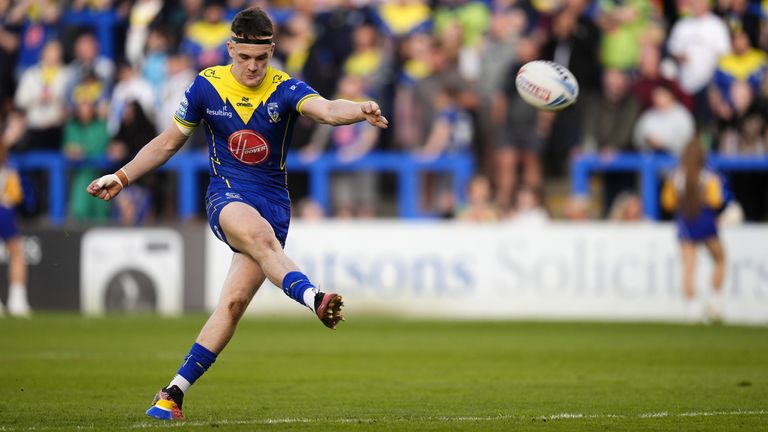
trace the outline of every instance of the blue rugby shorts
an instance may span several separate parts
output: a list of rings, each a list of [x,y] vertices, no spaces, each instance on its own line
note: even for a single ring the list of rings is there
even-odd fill
[[[280,244],[284,247],[290,223],[290,203],[280,204],[265,198],[258,193],[250,191],[237,190],[221,184],[211,182],[208,188],[205,199],[207,216],[210,227],[215,235],[235,252],[240,252],[229,244],[219,222],[220,211],[230,202],[241,202],[257,210],[264,219],[271,225]]]

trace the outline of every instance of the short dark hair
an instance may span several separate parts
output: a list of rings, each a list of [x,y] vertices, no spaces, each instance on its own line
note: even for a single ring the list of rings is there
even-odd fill
[[[252,7],[244,10],[237,13],[234,18],[231,25],[231,31],[237,36],[245,38],[260,38],[273,36],[274,32],[274,26],[270,17],[260,7]]]

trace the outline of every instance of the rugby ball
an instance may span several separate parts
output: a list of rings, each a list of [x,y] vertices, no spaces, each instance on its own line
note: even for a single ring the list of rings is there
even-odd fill
[[[566,67],[551,61],[535,60],[527,63],[521,67],[516,76],[515,84],[519,95],[529,104],[539,109],[555,111],[563,109],[573,104],[577,99],[579,91],[578,83],[572,73]]]

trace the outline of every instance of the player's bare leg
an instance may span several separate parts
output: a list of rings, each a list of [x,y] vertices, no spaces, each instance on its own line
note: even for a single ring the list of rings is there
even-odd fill
[[[26,261],[24,256],[22,240],[19,235],[7,240],[6,245],[8,251],[9,259],[8,277],[9,281],[8,311],[12,316],[28,317],[31,313],[31,309],[28,302],[26,289],[27,273]]]
[[[147,415],[163,420],[183,419],[182,407],[184,395],[197,378],[215,361],[215,357],[221,352],[231,339],[240,320],[253,297],[266,278],[258,263],[246,255],[235,253],[222,289],[217,306],[197,337],[196,342],[178,373],[169,384],[158,392],[152,402],[152,406],[147,411]]]
[[[342,310],[343,300],[341,296],[335,293],[320,293],[299,270],[298,266],[285,254],[271,226],[259,213],[256,209],[240,202],[231,202],[220,211],[219,223],[230,245],[250,257],[257,262],[269,280],[278,287],[282,286],[285,293],[298,302],[305,305],[315,312],[324,325],[330,328],[335,328],[338,322],[343,320]],[[294,286],[300,287],[302,283],[306,289],[299,293]]]
[[[234,334],[237,325],[253,297],[266,278],[260,266],[247,255],[235,252],[216,308],[201,330],[196,342],[217,354],[221,352]]]
[[[681,241],[682,277],[683,289],[686,302],[686,309],[687,319],[694,322],[700,320],[700,312],[695,301],[695,293],[694,282],[695,274],[696,248],[696,244],[688,241]]]
[[[714,266],[712,274],[712,290],[708,304],[707,312],[710,319],[714,321],[719,321],[721,317],[723,305],[723,282],[725,274],[725,253],[721,242],[716,236],[705,241],[705,245],[709,252],[714,262]]]

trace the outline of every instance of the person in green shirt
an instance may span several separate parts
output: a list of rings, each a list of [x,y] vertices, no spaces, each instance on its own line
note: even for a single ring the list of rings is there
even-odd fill
[[[76,161],[92,157],[103,156],[106,152],[110,139],[105,121],[97,117],[95,106],[92,102],[81,101],[76,104],[75,115],[65,125],[63,136],[63,152],[68,159]],[[95,222],[108,220],[111,205],[105,201],[91,199],[86,190],[92,179],[100,174],[100,169],[89,167],[81,167],[72,169],[69,202],[69,214],[72,220],[79,222]]]

